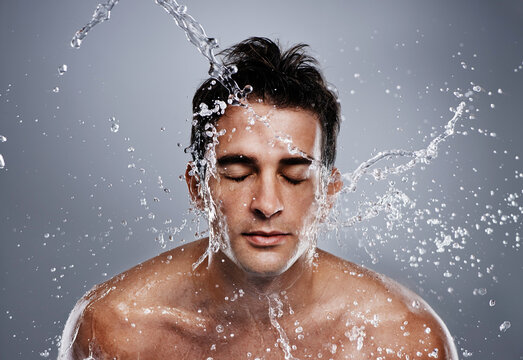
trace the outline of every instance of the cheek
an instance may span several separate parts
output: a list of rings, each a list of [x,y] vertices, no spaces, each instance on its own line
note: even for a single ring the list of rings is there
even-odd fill
[[[232,183],[223,181],[219,184],[215,184],[211,189],[211,193],[214,201],[220,208],[221,212],[230,217],[242,212],[243,209],[248,209],[249,205],[248,199],[252,197],[252,193],[248,186]]]
[[[315,193],[316,185],[313,183],[308,183],[301,186],[297,186],[293,188],[289,188],[285,190],[286,205],[285,207],[290,210],[294,213],[298,213],[302,215],[306,214],[316,208]]]

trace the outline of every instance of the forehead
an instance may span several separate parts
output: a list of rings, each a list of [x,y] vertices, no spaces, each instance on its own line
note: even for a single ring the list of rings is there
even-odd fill
[[[272,105],[254,103],[247,108],[235,106],[229,106],[224,114],[217,122],[217,131],[226,130],[225,135],[220,137],[216,150],[218,156],[230,153],[259,154],[267,155],[272,154],[289,155],[289,146],[296,148],[313,158],[319,160],[321,155],[321,128],[317,115],[309,111],[298,108],[277,108]]]

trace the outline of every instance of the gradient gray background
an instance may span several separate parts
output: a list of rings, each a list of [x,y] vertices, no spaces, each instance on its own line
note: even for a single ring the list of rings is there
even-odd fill
[[[284,44],[307,42],[321,62],[328,80],[338,87],[344,115],[337,166],[346,173],[377,151],[392,148],[418,149],[426,145],[429,134],[441,130],[459,101],[452,93],[458,88],[465,92],[474,83],[485,89],[475,96],[476,119],[463,119],[458,129],[469,135],[456,135],[442,146],[439,157],[424,169],[417,168],[406,183],[395,177],[396,186],[416,201],[418,209],[440,209],[439,215],[447,229],[463,226],[471,233],[464,248],[435,253],[434,239],[439,238],[443,228],[422,223],[411,235],[401,223],[387,234],[384,216],[341,233],[341,247],[331,235],[319,243],[323,248],[387,274],[421,294],[441,316],[455,338],[459,353],[472,352],[471,359],[523,359],[522,258],[516,235],[522,235],[520,220],[492,225],[494,233],[486,235],[481,217],[485,213],[521,214],[521,209],[507,206],[507,193],[522,193],[522,146],[523,5],[521,1],[314,1],[187,1],[188,10],[223,47],[254,35],[281,39]],[[115,7],[110,21],[95,27],[78,51],[68,46],[72,34],[89,20],[97,2],[84,0],[4,1],[0,2],[0,133],[9,139],[0,145],[7,167],[0,171],[0,244],[1,248],[0,355],[2,359],[39,359],[46,350],[56,358],[56,340],[75,301],[94,285],[164,250],[154,238],[167,230],[166,219],[177,227],[185,218],[192,219],[184,183],[179,180],[188,158],[181,149],[188,145],[190,99],[198,84],[206,77],[208,65],[166,13],[152,1],[123,0]],[[195,225],[190,223],[169,247],[194,239]],[[428,252],[415,268],[409,260],[424,239]],[[361,193],[343,196],[341,207],[353,210]],[[357,245],[383,233],[384,241],[371,248]],[[384,184],[371,185],[363,186],[368,198],[381,191]],[[119,119],[120,132],[110,133],[109,116]],[[507,319],[513,326],[502,334],[498,326]],[[57,67],[65,62],[70,71],[59,77]],[[171,192],[166,194],[158,185],[158,175]],[[487,288],[487,295],[473,295],[478,288]],[[486,136],[477,130],[497,133],[496,137]],[[367,250],[379,260],[373,264]],[[414,191],[410,188],[413,180],[419,182]],[[442,276],[447,269],[453,276]]]

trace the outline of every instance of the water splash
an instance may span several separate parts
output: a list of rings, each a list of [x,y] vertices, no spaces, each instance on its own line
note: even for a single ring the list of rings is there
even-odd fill
[[[111,9],[117,4],[119,0],[108,0],[107,2],[102,4],[98,4],[92,16],[92,19],[88,23],[75,33],[71,41],[71,46],[76,49],[80,48],[83,40],[87,35],[92,28],[98,24],[105,21],[110,19]]]
[[[191,15],[187,14],[187,6],[178,4],[177,0],[155,0],[156,4],[161,6],[171,15],[178,27],[184,31],[189,42],[193,44],[205,58],[209,61],[210,65],[209,75],[220,82],[231,94],[229,98],[228,103],[232,105],[240,105],[242,100],[252,91],[252,87],[247,85],[244,89],[240,89],[236,82],[232,79],[232,75],[237,72],[237,68],[233,66],[229,67],[226,66],[216,58],[215,51],[219,47],[217,39],[207,36],[202,25],[195,20]],[[119,0],[108,0],[106,3],[98,4],[93,14],[92,18],[88,23],[75,33],[71,41],[71,46],[76,49],[80,48],[82,42],[92,28],[98,24],[110,19],[112,9],[117,4]]]
[[[269,308],[269,316],[272,327],[276,329],[279,335],[277,341],[284,352],[284,356],[286,360],[299,360],[293,356],[291,352],[292,349],[289,343],[288,337],[285,331],[278,322],[278,318],[281,318],[283,315],[283,303],[277,294],[272,294],[267,297]]]
[[[373,170],[372,175],[377,180],[383,180],[392,174],[400,174],[411,169],[419,163],[427,164],[438,155],[438,148],[441,142],[445,141],[447,138],[455,133],[455,126],[457,122],[462,116],[466,103],[462,101],[454,111],[454,115],[445,126],[445,131],[432,140],[427,147],[416,151],[412,151],[400,149],[393,149],[380,152],[368,160],[360,164],[353,172],[342,175],[343,179],[348,180],[348,185],[344,190],[354,192],[358,182],[375,164],[384,159],[388,159],[394,157],[403,157],[412,158],[409,162],[393,167],[378,168]]]
[[[358,223],[371,219],[377,216],[382,212],[388,212],[387,218],[392,221],[400,220],[402,216],[402,208],[414,208],[415,204],[406,194],[391,185],[386,192],[375,201],[367,201],[360,205],[356,214],[350,217],[345,221],[336,223],[335,226],[347,227],[351,227]]]
[[[192,264],[193,271],[207,258],[209,264],[212,260],[212,256],[220,250],[229,255],[230,259],[234,259],[234,255],[230,251],[228,245],[228,226],[226,217],[221,213],[220,208],[214,199],[209,188],[209,181],[212,177],[219,180],[215,166],[216,162],[216,146],[219,142],[218,138],[225,134],[225,130],[219,131],[212,124],[208,124],[205,128],[207,134],[213,141],[209,143],[204,159],[197,159],[198,164],[194,164],[189,174],[190,176],[201,176],[199,190],[199,196],[204,201],[205,216],[207,217],[209,237],[209,243],[207,249],[196,262]],[[208,164],[205,174],[198,170]]]
[[[172,17],[176,23],[185,33],[187,38],[209,62],[211,66],[209,71],[209,75],[220,82],[230,93],[229,104],[236,105],[240,105],[240,101],[253,89],[246,86],[244,89],[240,89],[236,82],[232,79],[232,75],[237,72],[237,68],[233,67],[228,67],[224,65],[216,58],[215,51],[219,47],[217,39],[207,36],[202,25],[195,20],[191,15],[187,14],[187,7],[184,5],[179,5],[176,0],[155,0],[157,4],[163,7]]]

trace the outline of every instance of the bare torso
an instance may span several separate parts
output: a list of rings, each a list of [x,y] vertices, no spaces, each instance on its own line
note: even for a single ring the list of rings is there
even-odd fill
[[[294,292],[290,290],[268,294],[251,294],[246,290],[234,286],[226,289],[223,284],[216,283],[204,264],[193,272],[192,265],[205,249],[206,241],[197,241],[162,254],[114,278],[92,290],[78,304],[66,326],[61,351],[61,359],[86,359],[89,355],[96,359],[262,359],[296,358],[301,359],[457,359],[448,331],[437,316],[421,298],[393,282],[377,274],[318,250],[306,291]]]

